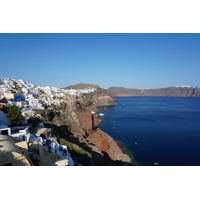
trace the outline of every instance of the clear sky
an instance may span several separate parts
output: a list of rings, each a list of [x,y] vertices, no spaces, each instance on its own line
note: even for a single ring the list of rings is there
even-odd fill
[[[163,33],[98,33],[57,33],[53,34],[47,33],[32,33],[0,33],[0,60],[1,78],[24,79],[28,82],[42,86],[54,86],[59,88],[80,83],[87,83],[94,84],[106,89],[113,86],[132,88],[156,88],[183,85],[189,85],[193,87],[200,87],[200,33],[173,33],[175,34]]]

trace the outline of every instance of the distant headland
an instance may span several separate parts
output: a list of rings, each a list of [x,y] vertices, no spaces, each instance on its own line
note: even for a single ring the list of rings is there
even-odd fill
[[[139,89],[133,88],[115,87],[111,87],[107,89],[108,93],[114,97],[136,96],[149,96],[168,97],[200,97],[200,88],[196,87],[195,88],[188,86],[177,86],[173,87],[160,88],[150,89]]]

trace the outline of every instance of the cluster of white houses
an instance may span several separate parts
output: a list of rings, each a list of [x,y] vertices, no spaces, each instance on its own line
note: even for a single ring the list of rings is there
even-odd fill
[[[19,126],[11,128],[7,126],[10,122],[5,113],[1,111],[0,112],[0,166],[69,166],[80,165],[74,162],[68,150],[67,146],[59,144],[55,139],[51,137],[51,128],[45,128],[43,122],[33,129],[31,125],[27,126]]]
[[[77,94],[77,91],[71,90],[68,91],[49,86],[45,87],[36,86],[28,83],[23,80],[19,80],[9,79],[0,78],[0,166],[4,165],[7,166],[11,165],[24,166],[33,166],[37,165],[46,166],[51,165],[55,166],[59,165],[63,166],[67,166],[80,165],[74,162],[70,155],[66,145],[60,145],[55,139],[51,138],[51,129],[45,128],[43,124],[39,124],[39,126],[32,130],[31,126],[12,127],[12,128],[7,126],[11,123],[4,112],[3,112],[5,108],[14,105],[18,106],[21,110],[23,115],[26,120],[31,116],[37,116],[35,109],[45,109],[44,104],[48,105],[55,104],[59,105],[63,101],[62,99],[66,93],[73,95]],[[94,90],[89,89],[85,91],[80,91],[86,93]]]
[[[31,166],[40,165],[44,166],[51,165],[59,165],[66,166],[81,165],[74,162],[70,155],[66,145],[60,145],[56,140],[51,138],[51,129],[46,128],[41,124],[36,128],[32,130],[30,126],[13,127],[11,128],[7,126],[11,123],[3,111],[7,107],[15,105],[20,108],[25,119],[27,125],[27,120],[32,116],[37,116],[35,109],[45,109],[44,106],[45,105],[51,106],[53,104],[58,105],[62,102],[65,95],[66,94],[75,96],[81,93],[87,93],[94,92],[96,88],[89,88],[81,90],[73,90],[75,89],[66,90],[48,86],[44,87],[38,86],[28,83],[23,80],[17,80],[6,78],[0,78],[0,165],[10,166],[8,165]]]
[[[29,107],[35,109],[45,109],[43,105],[45,104],[50,106],[53,104],[58,105],[63,101],[63,97],[67,94],[74,96],[84,93],[90,93],[95,91],[97,89],[93,88],[90,88],[78,90],[72,89],[68,90],[64,89],[60,89],[55,87],[45,86],[47,87],[36,86],[33,84],[28,83],[23,80],[19,80],[0,78],[0,103],[4,98],[7,100],[6,105],[8,106],[15,105],[19,107]]]

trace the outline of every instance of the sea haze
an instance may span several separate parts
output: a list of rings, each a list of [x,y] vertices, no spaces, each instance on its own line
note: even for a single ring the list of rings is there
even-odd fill
[[[200,98],[154,97],[117,97],[116,100],[117,106],[107,107],[101,107],[101,112],[106,115],[98,117],[103,121],[100,128],[107,133],[121,144],[127,154],[131,156],[135,160],[137,165],[151,166],[157,163],[162,166],[200,166]]]

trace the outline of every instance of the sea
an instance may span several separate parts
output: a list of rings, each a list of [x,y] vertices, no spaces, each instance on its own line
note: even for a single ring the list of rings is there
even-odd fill
[[[157,165],[164,166],[200,166],[200,98],[174,97],[117,97],[115,102],[119,105],[107,107],[100,107],[100,112],[104,114],[103,116],[98,116],[98,118],[102,120],[102,124],[99,127],[111,136],[114,140],[118,141],[123,150],[135,161],[135,165],[142,166],[153,166]]]

